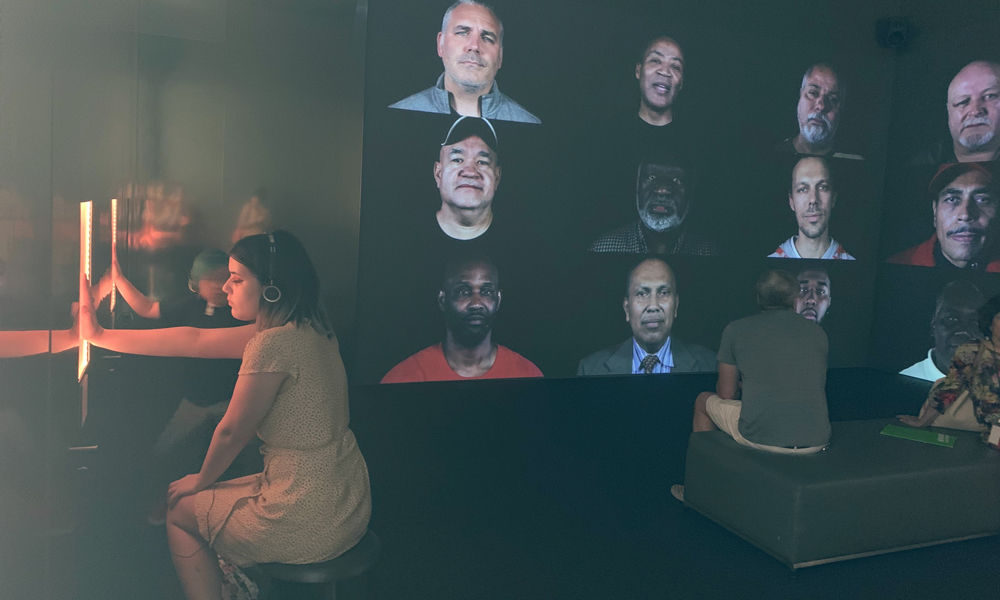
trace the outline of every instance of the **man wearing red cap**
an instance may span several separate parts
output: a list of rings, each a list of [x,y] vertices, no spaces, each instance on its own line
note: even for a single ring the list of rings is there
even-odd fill
[[[993,220],[997,213],[997,201],[992,170],[979,163],[954,163],[941,166],[929,185],[928,191],[931,199],[935,234],[927,241],[890,257],[889,263],[922,266],[935,266],[965,268],[1000,273],[1000,259],[990,260],[995,254],[994,232],[996,225]]]

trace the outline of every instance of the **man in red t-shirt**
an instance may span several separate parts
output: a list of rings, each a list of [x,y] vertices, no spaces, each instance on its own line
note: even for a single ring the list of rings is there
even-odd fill
[[[444,341],[429,347],[411,356],[397,365],[386,374],[381,383],[529,377],[543,377],[542,373],[533,363],[509,349],[492,342],[491,336],[492,324],[501,300],[498,272],[492,262],[483,256],[449,262],[438,298],[438,304],[445,318],[446,334]]]

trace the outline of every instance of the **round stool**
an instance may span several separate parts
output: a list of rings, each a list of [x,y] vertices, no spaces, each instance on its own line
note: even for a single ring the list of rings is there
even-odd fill
[[[303,564],[264,563],[255,565],[262,578],[262,598],[268,600],[316,599],[329,600],[352,600],[364,598],[366,585],[364,576],[377,560],[381,547],[379,538],[369,529],[362,539],[353,547],[336,558],[322,563]]]

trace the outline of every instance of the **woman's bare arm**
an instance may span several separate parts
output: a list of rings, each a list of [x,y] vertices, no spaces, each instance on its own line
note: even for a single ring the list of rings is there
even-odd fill
[[[202,329],[190,327],[181,327],[147,330],[101,330],[84,334],[91,343],[97,346],[118,352],[152,356],[206,358],[242,358],[245,347],[256,332],[256,325],[250,324],[238,327],[215,329]]]
[[[79,325],[82,337],[97,346],[119,352],[153,356],[207,358],[241,358],[246,345],[256,332],[256,325],[250,324],[238,327],[217,329],[204,329],[189,327],[181,327],[147,330],[106,330],[98,324],[90,295],[89,282],[81,276],[81,299]]]

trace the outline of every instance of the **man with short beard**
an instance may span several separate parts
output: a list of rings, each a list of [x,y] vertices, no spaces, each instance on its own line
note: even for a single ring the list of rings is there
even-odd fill
[[[672,156],[656,156],[643,159],[638,168],[636,188],[636,206],[640,219],[601,236],[590,247],[591,252],[659,254],[718,255],[722,252],[715,243],[689,230],[684,224],[690,210],[694,180],[688,167]]]
[[[995,237],[998,202],[995,185],[995,176],[988,163],[954,163],[941,166],[927,188],[931,204],[935,233],[926,241],[888,258],[889,263],[919,266],[955,268],[1000,272],[1000,259],[996,259]]]
[[[861,155],[835,151],[835,139],[846,94],[846,90],[834,69],[829,65],[822,63],[810,65],[802,79],[796,115],[800,132],[795,137],[787,139],[779,144],[778,152],[784,154],[830,156],[836,158],[863,160]]]
[[[831,304],[832,297],[830,277],[824,269],[804,269],[798,274],[797,279],[799,283],[799,296],[795,303],[795,312],[813,322],[821,324]]]
[[[486,257],[472,257],[450,261],[446,267],[441,288],[438,295],[438,303],[445,319],[446,336],[443,342],[431,346],[405,359],[386,374],[381,383],[534,377],[543,377],[542,373],[530,360],[492,341],[492,325],[501,301],[498,272],[493,263]]]
[[[788,196],[790,208],[795,214],[799,232],[781,244],[768,258],[800,258],[855,260],[837,241],[830,236],[829,229],[830,218],[837,196],[829,166],[823,157],[809,156],[799,160],[793,169],[791,185]]]
[[[445,12],[441,30],[437,36],[437,52],[443,63],[445,71],[434,86],[389,106],[388,108],[444,114],[454,113],[465,116],[538,124],[541,120],[499,91],[494,77],[501,67],[503,56],[503,25],[491,7],[474,0],[458,0]]]

